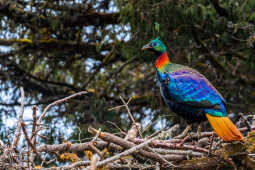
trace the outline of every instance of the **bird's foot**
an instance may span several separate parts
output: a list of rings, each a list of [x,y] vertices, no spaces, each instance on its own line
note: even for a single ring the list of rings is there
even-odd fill
[[[178,139],[182,139],[187,136],[188,133],[192,127],[192,125],[187,125],[187,126],[183,132],[179,135],[173,138]]]

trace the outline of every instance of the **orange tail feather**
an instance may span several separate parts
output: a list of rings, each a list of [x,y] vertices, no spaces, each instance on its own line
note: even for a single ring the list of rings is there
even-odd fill
[[[219,137],[226,141],[240,141],[238,140],[244,141],[243,135],[241,133],[228,117],[220,117],[212,116],[208,114],[206,114],[206,116],[208,120],[212,127]]]

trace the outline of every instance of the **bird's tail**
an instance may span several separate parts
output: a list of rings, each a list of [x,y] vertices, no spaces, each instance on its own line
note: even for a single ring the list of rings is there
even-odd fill
[[[244,138],[240,131],[237,128],[228,117],[222,117],[212,116],[208,114],[206,114],[206,116],[208,120],[212,127],[219,137],[226,141],[244,141]]]

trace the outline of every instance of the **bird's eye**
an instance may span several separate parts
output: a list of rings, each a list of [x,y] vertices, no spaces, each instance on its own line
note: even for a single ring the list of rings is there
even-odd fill
[[[151,43],[152,48],[153,47],[156,46],[156,45],[155,41],[154,43]]]

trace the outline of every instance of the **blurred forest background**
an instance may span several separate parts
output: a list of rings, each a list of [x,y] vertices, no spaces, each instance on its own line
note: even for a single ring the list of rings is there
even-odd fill
[[[113,122],[124,129],[128,128],[132,122],[128,120],[125,108],[110,110],[108,109],[121,105],[120,95],[127,101],[132,96],[129,106],[137,122],[142,122],[144,127],[151,122],[157,120],[167,126],[179,122],[179,118],[166,107],[160,96],[159,89],[156,84],[154,65],[155,57],[150,52],[141,52],[141,47],[153,38],[160,36],[168,48],[168,52],[173,62],[190,66],[198,70],[206,76],[222,94],[228,103],[228,113],[255,113],[255,1],[241,0],[141,0],[57,0],[0,0],[0,86],[1,94],[0,103],[1,119],[0,125],[1,129],[0,134],[3,141],[8,142],[6,136],[12,134],[12,128],[6,128],[6,120],[16,117],[20,107],[20,86],[24,87],[26,97],[25,104],[26,108],[25,112],[32,112],[31,106],[36,105],[39,114],[46,105],[56,100],[86,89],[90,94],[78,97],[51,109],[43,123],[47,124],[50,128],[43,133],[49,139],[40,139],[47,143],[60,143],[64,140],[76,140],[78,136],[82,139],[88,136],[87,129],[89,125],[113,132],[118,130],[106,121]],[[64,136],[61,132],[64,127],[73,127],[69,136]],[[160,27],[160,32],[156,33],[154,25],[156,21]],[[64,122],[62,128],[56,128],[59,122]],[[155,130],[153,125],[148,132]]]

